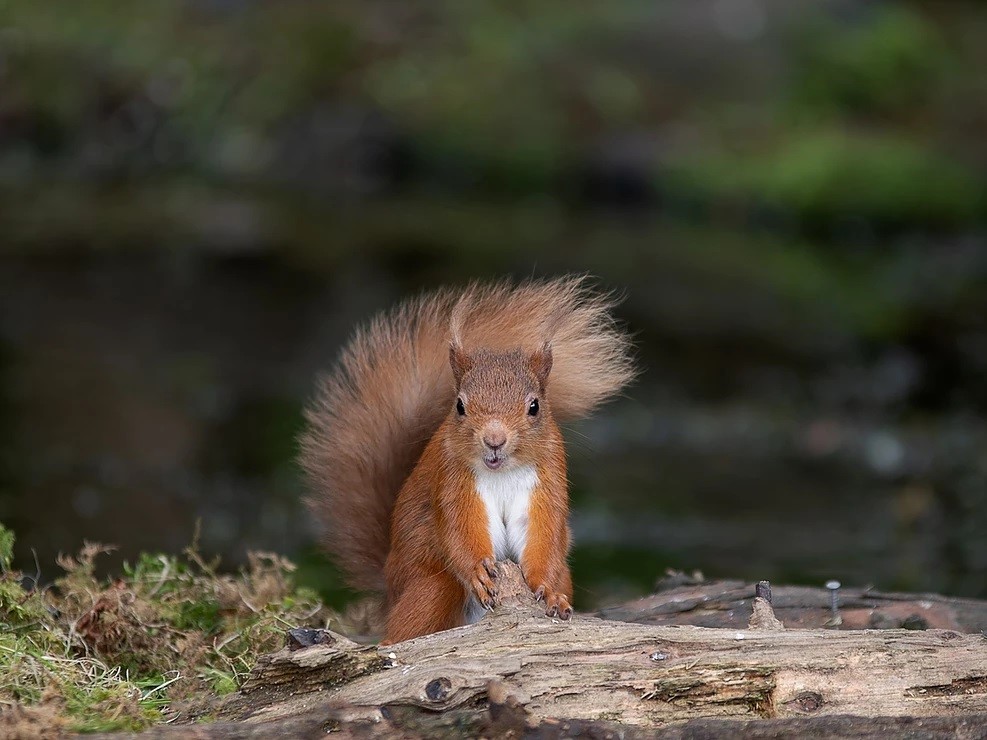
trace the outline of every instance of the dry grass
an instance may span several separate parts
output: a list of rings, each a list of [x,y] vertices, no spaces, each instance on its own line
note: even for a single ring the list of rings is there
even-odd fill
[[[284,629],[297,626],[325,626],[336,617],[309,591],[295,588],[291,580],[294,564],[274,553],[249,553],[247,566],[236,574],[219,573],[216,562],[206,562],[192,546],[182,556],[143,555],[133,564],[125,563],[121,577],[105,581],[96,576],[96,559],[111,548],[89,543],[77,556],[58,559],[65,574],[47,589],[24,588],[21,574],[10,570],[13,535],[0,524],[0,737],[47,737],[65,730],[88,731],[122,729],[136,730],[161,721],[180,721],[213,697],[234,691],[260,654],[279,649],[284,643]]]

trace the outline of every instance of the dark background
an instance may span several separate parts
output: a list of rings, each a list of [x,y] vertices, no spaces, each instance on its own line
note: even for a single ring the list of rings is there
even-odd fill
[[[480,277],[588,271],[627,295],[620,316],[635,334],[644,374],[624,398],[570,432],[577,607],[646,591],[665,568],[701,569],[711,576],[817,583],[834,576],[850,584],[987,596],[987,243],[987,6],[981,2],[852,2],[836,0],[528,1],[5,0],[0,11],[0,520],[17,531],[20,567],[54,577],[53,556],[90,540],[118,543],[123,558],[142,550],[181,550],[201,519],[201,548],[235,565],[249,547],[283,551],[302,562],[302,578],[341,600],[335,573],[317,558],[294,459],[301,405],[356,323],[423,288]]]

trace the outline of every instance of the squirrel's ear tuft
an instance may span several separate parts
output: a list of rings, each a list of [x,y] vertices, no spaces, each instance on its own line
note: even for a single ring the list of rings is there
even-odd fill
[[[553,363],[552,349],[550,343],[546,342],[543,346],[532,354],[529,359],[529,364],[537,379],[542,390],[545,388]]]
[[[463,348],[458,342],[454,341],[450,344],[449,353],[450,363],[457,388],[458,389],[462,381],[464,374],[468,371],[472,364],[472,360]]]

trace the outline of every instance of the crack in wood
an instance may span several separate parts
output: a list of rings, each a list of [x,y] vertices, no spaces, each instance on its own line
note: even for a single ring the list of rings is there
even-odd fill
[[[776,686],[775,671],[768,667],[702,666],[689,671],[677,666],[656,682],[654,689],[643,696],[645,700],[658,700],[670,703],[683,703],[691,707],[703,705],[732,706],[744,707],[745,711],[763,716],[773,716],[773,697]]]
[[[955,696],[979,694],[987,694],[987,676],[972,676],[953,680],[949,684],[912,687],[905,690],[905,696],[912,697],[932,697]]]

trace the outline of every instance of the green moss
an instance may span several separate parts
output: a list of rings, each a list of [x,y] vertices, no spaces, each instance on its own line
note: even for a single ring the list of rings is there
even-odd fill
[[[214,634],[222,624],[221,606],[218,601],[209,598],[198,601],[191,601],[180,604],[174,619],[174,624],[177,629],[186,630],[194,630],[209,634]]]
[[[0,570],[4,571],[8,571],[11,565],[13,557],[13,548],[15,540],[13,532],[5,528],[0,523]]]
[[[205,668],[201,673],[202,677],[208,680],[213,693],[217,696],[224,696],[232,693],[236,691],[238,687],[236,677],[233,673],[213,668]]]
[[[185,558],[146,554],[124,568],[122,576],[107,582],[95,577],[95,561],[106,549],[90,544],[77,556],[59,561],[66,573],[46,592],[24,590],[17,574],[5,569],[0,579],[0,701],[47,708],[51,723],[78,731],[138,730],[162,720],[162,710],[177,699],[200,703],[235,690],[258,656],[283,646],[285,626],[324,626],[330,615],[307,590],[295,589],[290,578],[294,565],[274,555],[250,553],[248,567],[236,575],[221,574],[190,548]],[[0,525],[0,558],[8,557],[14,540],[11,533]]]

